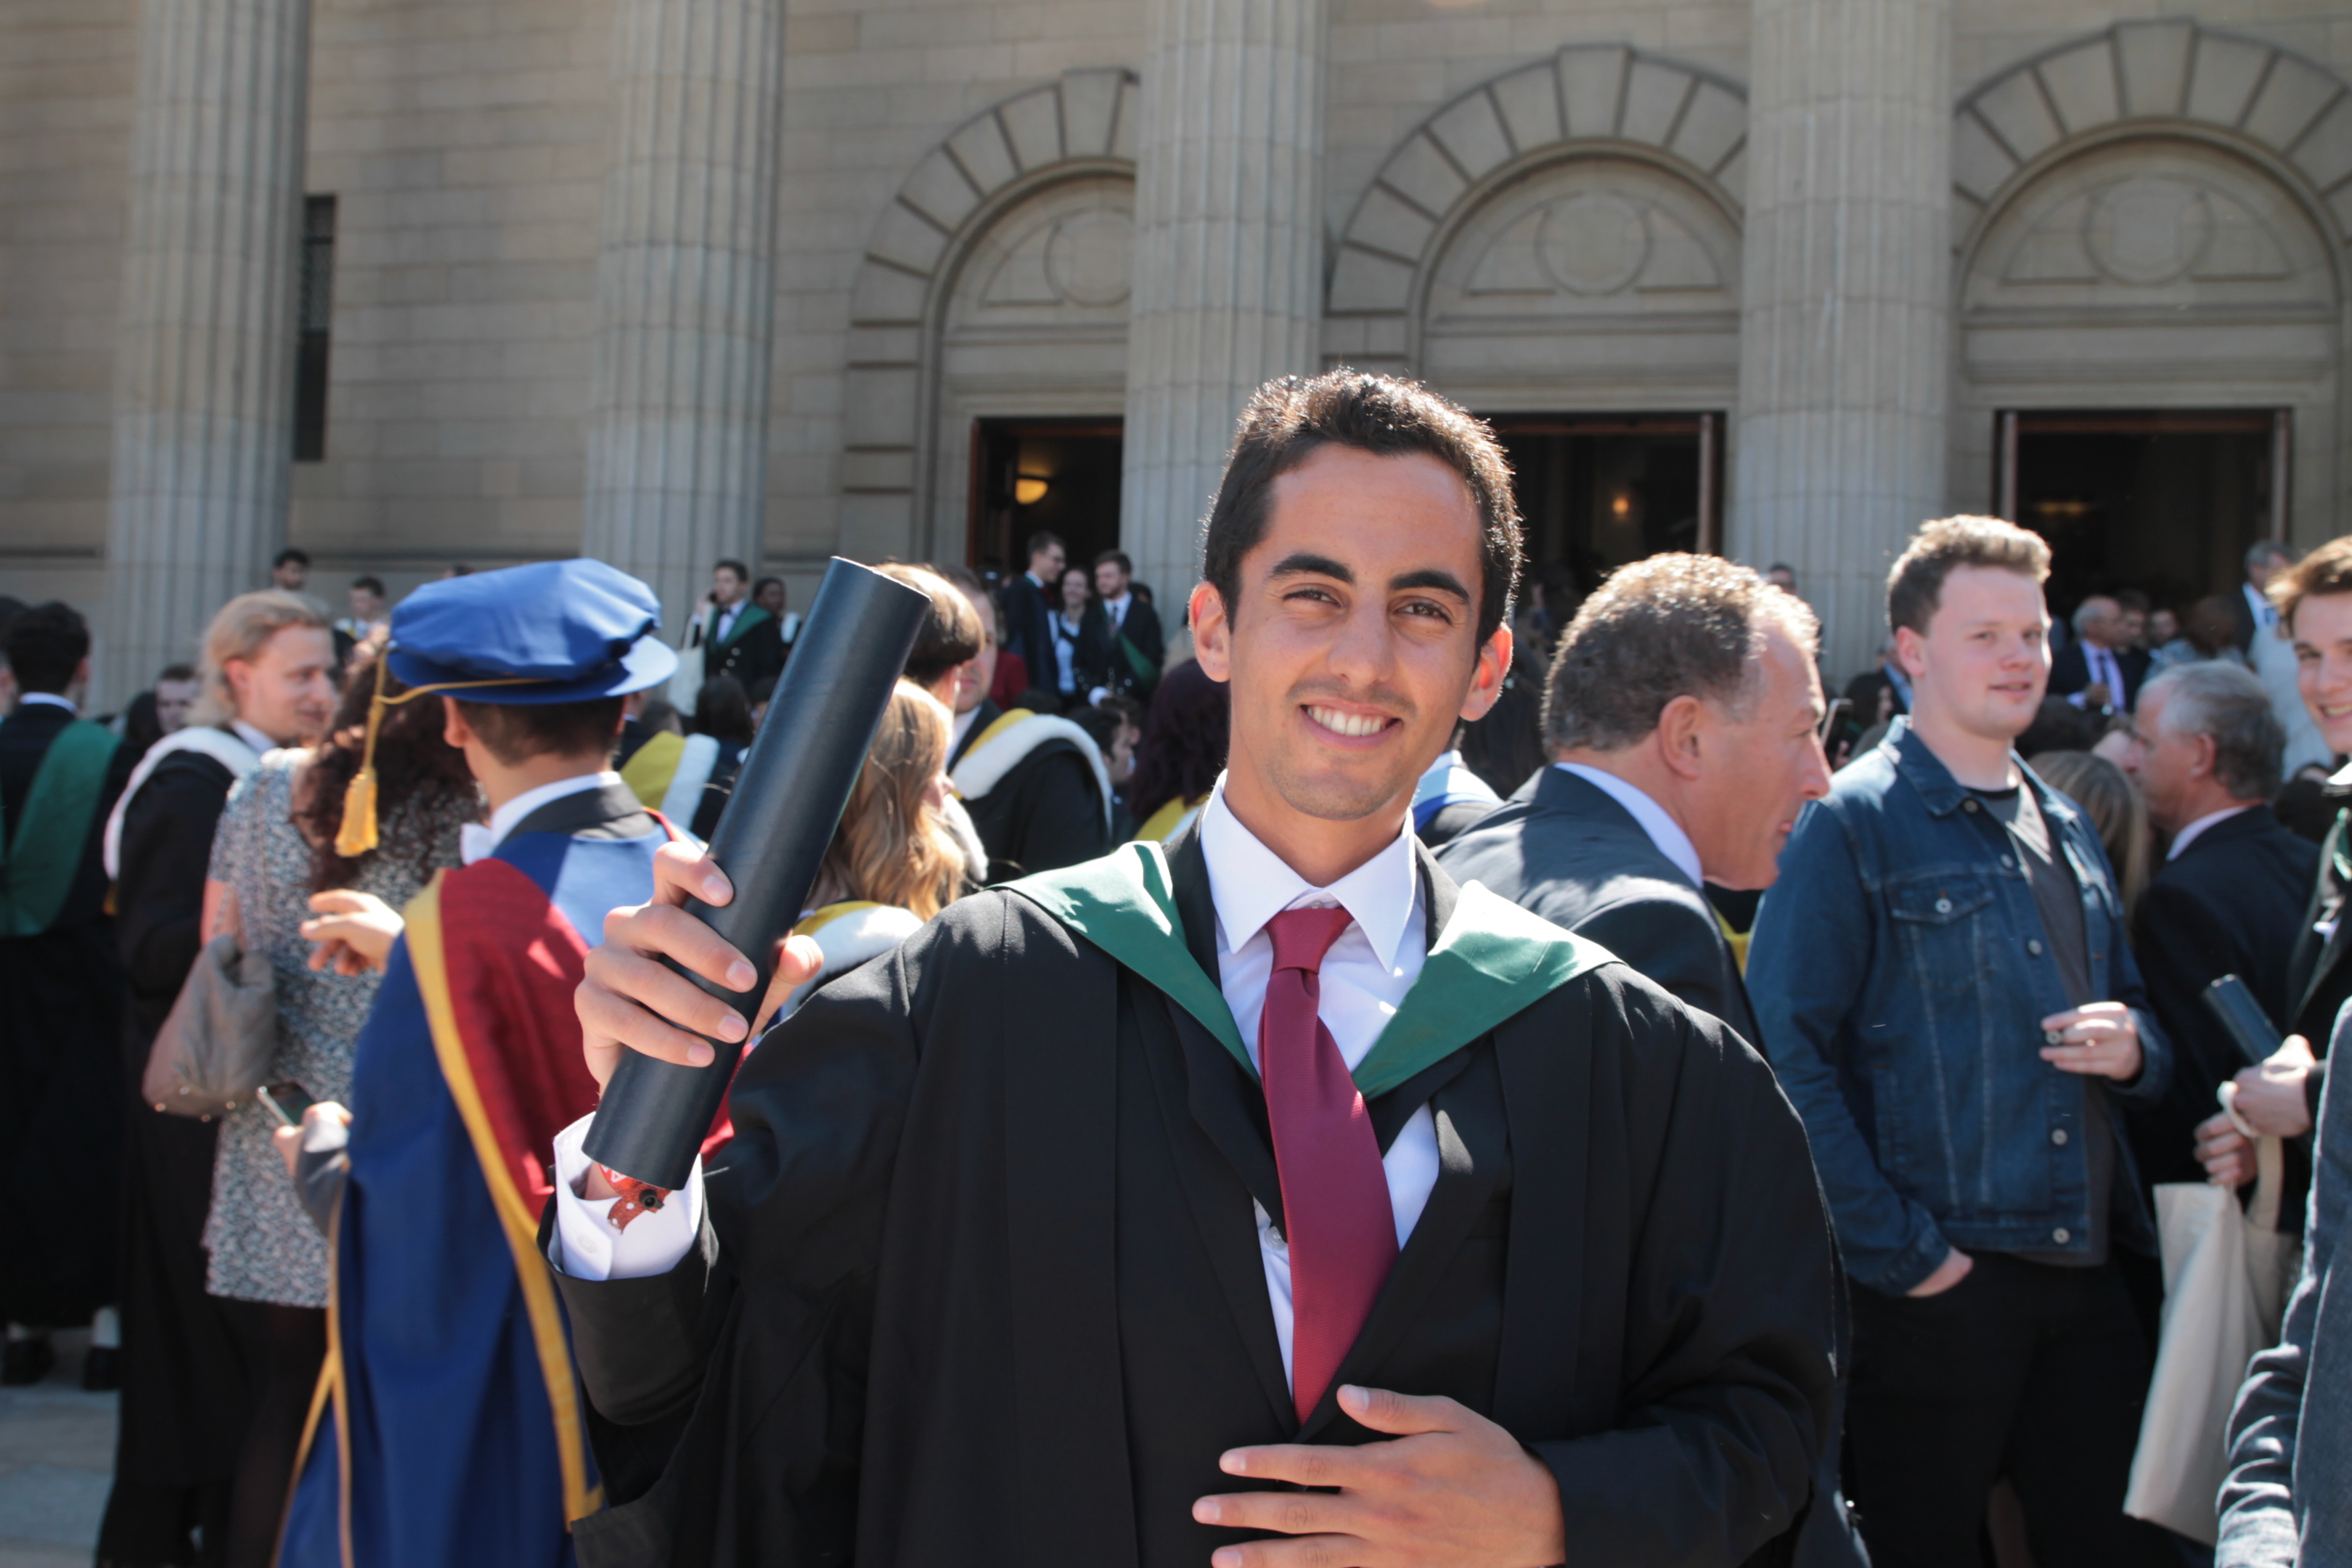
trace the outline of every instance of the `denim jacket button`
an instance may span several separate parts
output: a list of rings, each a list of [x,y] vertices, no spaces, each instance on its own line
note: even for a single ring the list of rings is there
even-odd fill
[[[1979,804],[1975,799],[1971,798],[1962,802],[1963,809],[1973,814],[1979,809]]]
[[[2062,1128],[2053,1130],[2051,1135],[2051,1141],[2054,1145],[2064,1146],[2068,1142],[2069,1136],[2067,1131]]]
[[[2026,944],[2030,955],[2040,957],[2042,951],[2042,942],[2038,939],[2029,939]]]
[[[2053,1242],[2059,1245],[2064,1245],[2071,1239],[2071,1233],[2068,1228],[2062,1226],[2054,1229],[2052,1234]]]
[[[2056,1046],[2063,1044],[2063,1031],[2053,1030],[2045,1030],[2045,1042],[2050,1045]]]
[[[1952,901],[1948,898],[1939,898],[1934,907],[1937,913],[1941,914],[1948,914],[1952,909]]]

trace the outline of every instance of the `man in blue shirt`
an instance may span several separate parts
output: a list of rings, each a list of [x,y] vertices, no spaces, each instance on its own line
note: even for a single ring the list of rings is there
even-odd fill
[[[1926,525],[1889,574],[1888,618],[1914,700],[1881,744],[1845,770],[1796,826],[1759,918],[1747,976],[1763,1047],[1806,1124],[1854,1290],[1855,1359],[1849,1408],[1850,1493],[1874,1562],[1975,1568],[1988,1492],[2004,1474],[2017,1486],[2038,1561],[2111,1564],[2167,1561],[2161,1533],[2121,1513],[2150,1358],[2113,1249],[2150,1250],[2154,1237],[2117,1110],[2157,1101],[2170,1065],[2125,940],[2125,913],[2099,839],[2077,809],[2027,770],[2011,747],[2034,717],[2048,681],[2047,546],[2036,536],[1995,519],[1953,518]]]

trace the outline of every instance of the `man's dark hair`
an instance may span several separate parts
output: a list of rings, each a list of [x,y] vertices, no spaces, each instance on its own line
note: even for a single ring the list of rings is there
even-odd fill
[[[903,679],[928,689],[954,668],[978,655],[985,644],[987,632],[964,586],[950,580],[948,572],[929,567],[893,563],[876,567],[877,572],[927,595],[932,605],[902,671]]]
[[[1477,611],[1477,640],[1481,645],[1507,617],[1522,563],[1521,533],[1507,461],[1486,424],[1420,384],[1341,367],[1310,378],[1283,377],[1259,387],[1245,409],[1203,532],[1203,577],[1219,595],[1230,616],[1239,597],[1241,561],[1265,536],[1274,483],[1327,445],[1343,447],[1380,456],[1426,455],[1444,463],[1465,480],[1481,520],[1482,581]]]
[[[1133,577],[1133,566],[1130,557],[1122,550],[1111,549],[1098,553],[1093,563],[1096,568],[1106,563],[1116,563],[1123,576]]]
[[[2269,583],[2267,593],[2291,635],[2297,609],[2305,598],[2352,593],[2352,534],[2329,541],[2280,571]]]
[[[167,681],[181,682],[198,679],[198,673],[194,667],[184,662],[177,662],[165,667],[155,678],[155,685]]]
[[[2047,582],[2052,556],[2047,543],[2035,534],[2000,519],[1962,515],[1926,522],[1889,570],[1886,609],[1891,631],[1906,627],[1923,636],[1939,603],[1942,584],[1954,568],[1974,567],[2007,570],[2030,577],[2038,584]]]
[[[79,668],[90,650],[91,641],[87,624],[79,613],[62,602],[52,601],[28,608],[15,616],[6,628],[3,646],[20,691],[61,694],[71,683]]]
[[[2144,592],[2130,587],[2115,591],[2111,595],[2121,608],[2127,613],[2135,612],[2145,616],[2150,613],[2153,607],[2151,598]]]
[[[1065,542],[1058,534],[1049,531],[1041,530],[1032,533],[1028,538],[1024,560],[1033,559],[1040,552],[1051,548],[1066,548]]]
[[[311,563],[311,558],[302,549],[289,548],[282,549],[274,558],[272,563],[273,570],[290,563],[299,564],[307,569]]]
[[[1542,721],[1546,744],[1553,751],[1615,752],[1654,732],[1667,704],[1686,694],[1743,710],[1759,688],[1762,640],[1768,621],[1780,625],[1809,657],[1818,643],[1818,621],[1803,602],[1776,589],[1751,569],[1712,555],[1666,552],[1620,568],[1584,601],[1561,639],[1546,683]]]
[[[581,756],[600,750],[608,759],[617,741],[625,698],[617,696],[572,702],[541,704],[497,704],[457,700],[458,710],[492,755],[503,765],[515,766],[535,755]]]
[[[720,675],[705,681],[698,692],[691,724],[692,732],[722,741],[747,743],[753,738],[751,698],[741,682],[730,676]]]
[[[752,584],[750,596],[756,601],[768,585],[772,584],[783,589],[786,585],[780,577],[771,575],[761,577]]]
[[[746,583],[750,582],[751,574],[747,565],[739,560],[723,558],[714,563],[713,573],[722,570],[730,571],[741,581]]]
[[[386,590],[381,579],[371,574],[363,574],[353,579],[350,584],[351,588],[366,590],[380,599],[386,597]]]

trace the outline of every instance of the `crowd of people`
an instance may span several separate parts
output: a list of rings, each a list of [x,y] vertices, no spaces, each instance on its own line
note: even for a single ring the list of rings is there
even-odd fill
[[[1591,584],[1524,569],[1507,466],[1484,426],[1412,384],[1340,371],[1259,391],[1204,529],[1202,583],[1164,607],[1116,550],[1080,564],[1046,531],[996,581],[953,563],[880,566],[930,605],[796,925],[774,954],[738,954],[680,906],[734,891],[704,851],[780,699],[803,628],[782,581],[722,560],[686,626],[667,629],[646,586],[593,560],[447,574],[396,603],[364,575],[334,616],[293,550],[117,716],[83,718],[90,634],[69,606],[0,605],[0,1125],[19,1203],[0,1381],[47,1377],[57,1329],[90,1324],[84,1383],[121,1389],[121,1447],[97,1558],[110,1565],[1013,1560],[1275,1564],[1248,1538],[1320,1536],[1326,1562],[1639,1563],[2286,1564],[2347,1556],[2343,1293],[2327,1291],[2352,1177],[2330,1047],[2352,992],[2343,758],[2352,751],[2352,541],[2249,552],[2243,583],[2172,611],[2119,589],[2050,620],[2044,542],[1995,519],[1929,521],[1890,568],[1882,660],[1835,692],[1795,573],[1667,553]],[[2260,1351],[2191,1484],[2150,1478],[2150,1386],[2203,1353],[2164,1216],[2185,1189],[2219,1189],[2285,1240]],[[667,1189],[600,1164],[586,1144],[600,1090],[628,1051],[696,1067],[739,1040],[749,1053],[689,1177]],[[2231,978],[2269,1028],[2258,1052],[2210,999]]]

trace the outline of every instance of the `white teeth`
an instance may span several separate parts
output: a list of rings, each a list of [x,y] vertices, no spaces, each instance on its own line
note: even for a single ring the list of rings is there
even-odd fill
[[[1310,704],[1307,710],[1310,717],[1319,725],[1344,736],[1361,737],[1375,734],[1385,727],[1386,720],[1375,715],[1354,715]]]

